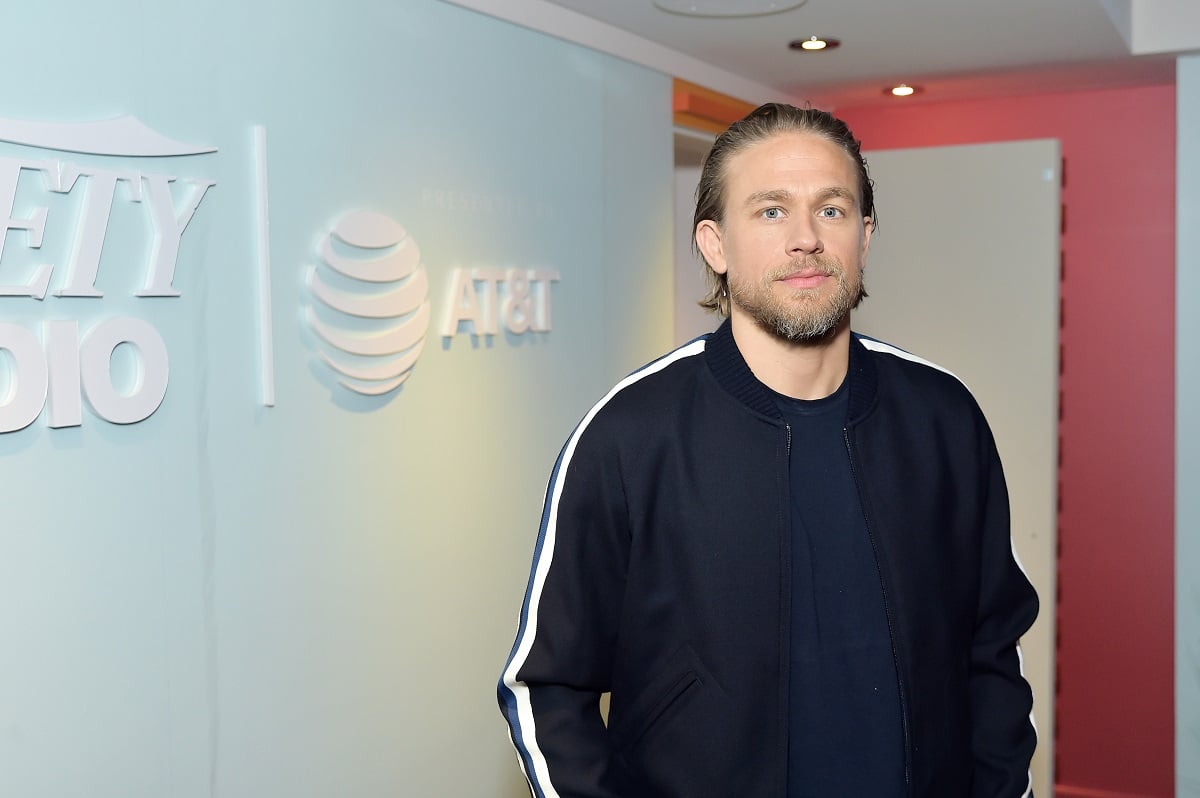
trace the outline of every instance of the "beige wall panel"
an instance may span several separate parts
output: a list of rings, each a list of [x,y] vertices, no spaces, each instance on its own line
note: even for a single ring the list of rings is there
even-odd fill
[[[1060,152],[1056,141],[1022,142],[868,153],[881,223],[869,252],[866,281],[871,296],[854,314],[854,328],[927,358],[958,375],[976,395],[992,427],[1008,479],[1016,550],[1043,603],[1039,620],[1023,642],[1026,674],[1033,686],[1040,744],[1034,762],[1034,790],[1036,795],[1051,795],[1053,730],[1059,300]]]

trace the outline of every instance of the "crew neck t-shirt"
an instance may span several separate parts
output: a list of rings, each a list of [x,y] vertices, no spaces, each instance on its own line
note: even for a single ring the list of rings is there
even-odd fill
[[[832,396],[816,400],[798,400],[775,393],[776,401],[789,427],[792,553],[790,707],[788,798],[829,798],[833,796],[870,796],[874,798],[899,798],[905,794],[903,735],[896,665],[889,631],[881,578],[855,481],[844,431],[848,410],[847,380]]]

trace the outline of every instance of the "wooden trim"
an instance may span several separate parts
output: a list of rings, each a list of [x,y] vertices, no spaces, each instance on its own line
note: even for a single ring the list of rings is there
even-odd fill
[[[757,106],[753,104],[706,88],[675,77],[673,84],[673,95],[672,106],[674,121],[676,126],[718,134],[722,132],[732,123],[743,117]]]
[[[1054,798],[1154,798],[1140,793],[1129,793],[1110,790],[1068,786],[1061,784],[1054,784]]]

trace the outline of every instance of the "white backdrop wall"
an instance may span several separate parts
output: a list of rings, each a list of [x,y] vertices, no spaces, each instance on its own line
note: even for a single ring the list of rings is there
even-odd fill
[[[211,3],[73,1],[6,7],[0,163],[21,163],[0,264],[0,286],[25,286],[43,263],[55,265],[45,297],[0,296],[6,340],[44,339],[52,321],[77,322],[80,336],[116,317],[143,319],[161,336],[170,363],[163,404],[139,424],[113,425],[83,405],[79,426],[51,427],[48,409],[23,429],[0,434],[0,480],[6,496],[0,551],[0,795],[93,798],[443,795],[516,797],[525,791],[493,697],[515,627],[547,473],[571,426],[608,383],[671,345],[671,177],[670,80],[663,75],[441,2]],[[433,314],[424,349],[407,383],[382,397],[363,397],[338,384],[306,319],[306,308],[328,319],[304,281],[336,220],[361,209],[391,218],[419,245]],[[131,200],[137,177],[116,184],[95,284],[102,297],[58,296],[88,212],[105,195],[100,177],[85,177],[65,193],[47,187],[71,163],[87,172],[171,175],[174,212],[183,216],[189,183],[212,181],[180,239],[173,297],[137,297],[155,241],[147,199]],[[457,267],[551,271],[552,331],[441,335]],[[170,139],[216,148],[208,154],[151,158],[57,151],[19,141],[22,120],[74,124],[131,115]],[[271,290],[258,292],[255,125],[265,130]],[[0,346],[0,415],[37,386],[29,362]],[[118,391],[137,395],[139,354],[124,344],[110,364]],[[270,299],[272,358],[259,354],[266,299]],[[47,209],[40,242],[20,227]],[[275,407],[262,404],[263,373],[274,378]],[[485,303],[489,283],[467,283]]]

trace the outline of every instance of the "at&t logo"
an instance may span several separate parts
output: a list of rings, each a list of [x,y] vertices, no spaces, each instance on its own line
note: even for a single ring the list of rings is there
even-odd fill
[[[359,210],[342,217],[319,243],[319,268],[310,268],[307,277],[309,288],[318,305],[307,309],[308,324],[324,345],[319,351],[320,358],[337,374],[339,383],[353,392],[365,395],[383,395],[396,389],[409,377],[424,347],[430,319],[427,276],[418,245],[397,222],[382,214]]]

